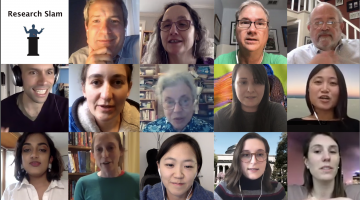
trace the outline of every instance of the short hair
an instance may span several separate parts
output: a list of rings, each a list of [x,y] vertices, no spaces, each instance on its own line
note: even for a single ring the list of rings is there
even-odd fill
[[[156,87],[156,95],[159,101],[162,102],[162,93],[165,89],[167,87],[175,86],[180,83],[182,82],[184,83],[190,88],[192,97],[194,102],[197,96],[196,89],[194,81],[194,78],[187,72],[178,72],[176,73],[171,73],[164,76],[160,76],[160,77],[158,80]]]
[[[109,134],[113,136],[118,143],[120,152],[124,152],[125,150],[125,149],[122,145],[120,136],[118,132],[101,132],[99,133],[93,133],[93,138],[91,146],[91,150],[94,154],[95,152],[95,146],[94,146],[96,139],[99,134]],[[123,161],[121,157],[120,157],[118,165],[121,166],[122,166]]]
[[[29,177],[26,171],[21,170],[22,160],[22,148],[28,136],[32,135],[33,134],[40,134],[45,137],[49,146],[50,150],[50,153],[49,160],[52,155],[53,159],[53,160],[51,164],[51,171],[46,170],[46,177],[49,182],[53,180],[60,180],[62,173],[64,169],[64,165],[63,161],[59,152],[56,148],[54,143],[50,137],[44,132],[24,132],[18,139],[16,144],[15,153],[15,157],[13,163],[15,163],[15,168],[14,173],[15,179],[21,182],[22,182],[25,176],[29,181]]]
[[[335,9],[335,10],[337,13],[341,24],[343,21],[342,17],[343,18],[341,11],[335,6],[329,3],[325,2],[321,2],[317,4],[310,13],[310,14],[308,18],[307,24],[310,25],[311,22],[310,22],[312,14],[316,8],[322,5],[328,5]]]
[[[106,0],[109,1],[114,2],[118,4],[122,9],[124,25],[124,27],[127,27],[128,20],[128,11],[124,2],[122,1],[124,0]],[[91,4],[96,3],[94,2],[98,0],[87,0],[86,4],[84,8],[83,15],[84,13],[84,19],[86,23],[86,25],[88,25],[89,15],[89,9],[91,5]]]
[[[263,184],[265,192],[270,192],[274,190],[273,186],[272,186],[270,178],[272,172],[271,167],[269,163],[268,155],[270,151],[270,147],[266,139],[259,135],[259,134],[252,132],[245,134],[239,141],[236,146],[233,156],[232,164],[228,170],[225,175],[225,181],[229,190],[234,193],[240,193],[239,187],[238,186],[240,179],[243,174],[241,167],[241,153],[244,147],[246,140],[251,139],[257,139],[263,142],[267,155],[265,171],[264,172],[264,178],[263,176],[264,184]]]
[[[340,146],[338,142],[332,133],[326,132],[319,132],[315,133],[311,133],[310,137],[307,139],[303,146],[303,156],[308,159],[309,147],[310,149],[310,144],[313,138],[318,135],[324,135],[329,137],[335,141],[338,146],[339,152],[340,161],[339,164],[335,178],[335,182],[331,197],[331,198],[340,197],[347,197],[344,188],[342,181],[342,163],[340,153]],[[312,191],[313,187],[313,178],[311,173],[309,169],[305,166],[303,175],[304,177],[304,185],[306,188],[308,192],[308,194]]]
[[[309,86],[310,81],[317,73],[323,69],[328,67],[332,67],[335,71],[337,78],[339,89],[338,103],[337,104],[334,109],[334,118],[339,118],[342,122],[343,120],[344,119],[349,118],[347,114],[347,106],[348,96],[346,84],[345,79],[342,73],[338,67],[336,65],[332,64],[319,64],[311,71],[307,80],[305,97],[307,106],[312,116],[314,114],[314,110],[313,110],[309,95]]]
[[[235,15],[236,19],[234,20],[238,20],[238,18],[240,14],[243,10],[244,9],[246,8],[244,7],[251,6],[257,6],[263,9],[263,10],[266,15],[268,23],[270,21],[269,14],[268,10],[262,5],[262,3],[256,0],[248,0],[244,2],[243,2],[239,8]]]
[[[83,85],[85,84],[87,76],[87,72],[89,67],[91,64],[87,64],[83,65],[83,69],[82,67],[80,78],[82,86]],[[132,79],[133,65],[131,64],[122,64],[120,65],[124,65],[126,66],[125,71],[126,69],[127,81],[129,85]]]
[[[196,161],[198,166],[197,173],[199,173],[201,169],[202,165],[202,156],[200,147],[198,143],[195,139],[188,135],[180,133],[178,133],[168,138],[162,143],[158,153],[156,157],[156,161],[160,164],[160,161],[163,156],[174,146],[178,144],[183,143],[189,144],[192,148],[194,152],[196,157]]]
[[[185,7],[189,13],[193,22],[194,27],[196,32],[198,36],[198,40],[194,58],[198,58],[213,57],[213,52],[209,52],[208,50],[212,44],[208,40],[208,31],[206,27],[201,23],[201,18],[196,11],[192,8],[185,2],[181,1],[182,2],[175,2],[167,4],[165,6],[161,16],[157,19],[153,32],[150,37],[149,42],[147,46],[148,48],[145,54],[142,59],[142,63],[147,64],[167,64],[166,55],[166,51],[162,44],[161,39],[161,31],[159,27],[159,24],[163,19],[166,10],[173,6],[179,5]]]

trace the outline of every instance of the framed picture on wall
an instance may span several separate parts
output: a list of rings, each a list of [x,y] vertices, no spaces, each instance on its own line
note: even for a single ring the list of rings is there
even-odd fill
[[[359,10],[359,0],[355,0],[353,4],[354,10],[355,12],[355,10]]]
[[[354,1],[351,1],[347,2],[347,12],[350,12],[354,10]]]
[[[343,5],[343,0],[335,0],[335,4],[336,6]]]
[[[236,35],[236,22],[231,22],[231,26],[230,37],[230,45],[235,45],[237,44]]]
[[[217,15],[218,14],[215,14],[214,21],[214,33],[215,39],[217,39],[220,43],[221,31],[221,23]]]
[[[310,37],[309,36],[305,36],[304,45],[311,44],[312,42]]]
[[[276,29],[270,29],[269,31],[269,35],[267,43],[265,47],[265,51],[269,53],[279,53],[279,48],[278,44],[277,31]]]
[[[282,30],[283,36],[284,46],[287,47],[287,26],[282,26]]]

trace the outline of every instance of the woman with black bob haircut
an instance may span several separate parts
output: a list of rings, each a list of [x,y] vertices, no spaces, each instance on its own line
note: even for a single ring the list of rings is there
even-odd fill
[[[62,173],[64,170],[64,165],[60,153],[55,147],[54,143],[46,133],[42,132],[25,132],[18,138],[15,151],[15,158],[13,163],[15,163],[15,169],[14,176],[19,182],[12,184],[6,188],[2,197],[2,200],[34,200],[34,197],[38,197],[35,199],[50,200],[62,200],[68,198],[68,185],[67,181],[61,180]]]
[[[264,199],[279,200],[286,199],[286,193],[281,183],[271,180],[270,177],[272,172],[268,157],[270,149],[269,145],[266,139],[256,133],[248,133],[241,138],[236,147],[233,158],[232,164],[226,173],[225,178],[216,188],[214,192],[214,200],[223,200]]]
[[[268,78],[266,70],[264,66],[259,64],[238,64],[234,66],[232,73],[232,95],[233,93],[232,103],[216,112],[214,118],[214,130],[217,132],[249,132],[254,131],[265,132],[269,131],[274,132],[286,131],[287,127],[286,120],[287,115],[285,109],[281,104],[269,101],[269,97],[270,91]]]
[[[288,125],[322,125],[322,131],[344,132],[342,131],[351,132],[359,132],[359,121],[348,116],[347,112],[348,94],[345,79],[339,68],[333,64],[319,64],[311,71],[307,80],[305,97],[307,106],[310,112],[310,115],[302,118],[298,118],[290,119]],[[310,131],[315,130],[310,126],[303,126],[300,131]],[[298,127],[288,126],[288,131],[299,131]]]
[[[332,133],[324,132],[316,132],[311,134],[303,146],[304,165],[305,165],[303,174],[304,180],[304,185],[292,185],[288,187],[288,191],[289,199],[299,200],[308,199],[326,199],[333,200],[337,199],[346,200],[355,200],[360,199],[360,185],[344,185],[342,176],[342,166],[341,151],[339,143]],[[348,197],[346,198],[338,198],[340,197]]]
[[[156,158],[158,167],[158,170],[161,182],[154,185],[147,185],[140,193],[140,200],[173,200],[175,199],[180,200],[206,200],[213,199],[213,193],[206,190],[195,180],[201,169],[202,165],[202,158],[200,146],[195,139],[185,134],[175,134],[164,141],[161,146]]]
[[[208,31],[201,21],[201,18],[196,11],[185,2],[173,2],[166,5],[165,6],[162,14],[157,21],[154,27],[154,31],[150,37],[146,52],[142,59],[142,64],[214,64],[213,53],[209,51],[211,44],[208,40]]]

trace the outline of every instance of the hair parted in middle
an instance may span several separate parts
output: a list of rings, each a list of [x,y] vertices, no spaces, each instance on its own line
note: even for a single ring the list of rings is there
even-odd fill
[[[232,193],[236,194],[240,193],[239,187],[239,183],[240,179],[243,174],[241,167],[241,154],[243,150],[245,143],[246,140],[251,139],[257,139],[263,142],[265,147],[265,150],[267,154],[266,162],[266,166],[263,177],[263,187],[264,191],[269,192],[275,191],[271,183],[270,177],[272,172],[270,164],[269,165],[268,155],[270,151],[270,147],[266,139],[259,135],[259,134],[252,132],[251,132],[244,135],[237,144],[233,156],[232,164],[228,170],[225,175],[225,179],[224,179],[227,185],[227,187]]]

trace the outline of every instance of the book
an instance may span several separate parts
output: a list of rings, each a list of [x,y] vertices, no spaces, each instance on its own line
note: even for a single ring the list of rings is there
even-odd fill
[[[87,173],[91,172],[90,169],[90,153],[89,152],[85,152],[86,158],[86,171]]]
[[[91,172],[95,172],[95,160],[94,156],[92,152],[90,152],[90,170]]]
[[[92,147],[92,142],[93,138],[92,140],[93,136],[93,133],[91,132],[89,132],[88,136],[89,134],[89,147]]]
[[[73,156],[74,156],[75,164],[76,173],[77,172],[79,172],[79,161],[78,156],[75,152]]]
[[[80,173],[86,173],[86,156],[85,151],[78,151],[79,168]]]
[[[74,170],[75,164],[73,163],[72,156],[72,155],[70,151],[68,151],[69,166],[69,171],[68,169],[69,173],[75,173],[75,168]]]

